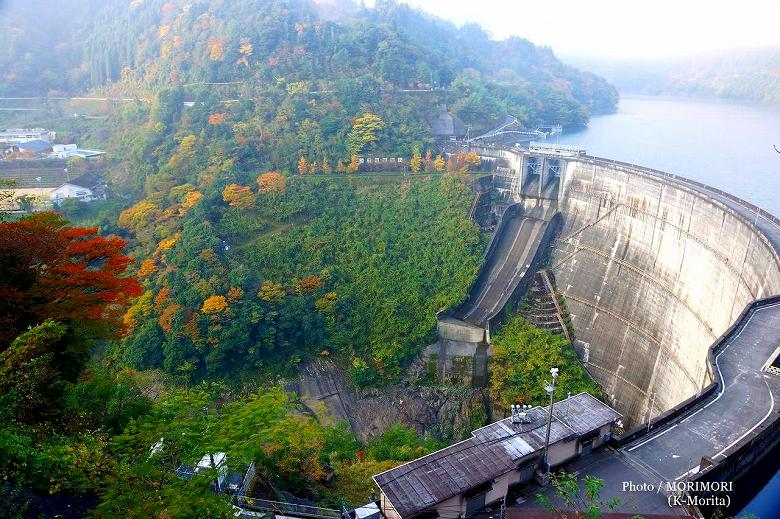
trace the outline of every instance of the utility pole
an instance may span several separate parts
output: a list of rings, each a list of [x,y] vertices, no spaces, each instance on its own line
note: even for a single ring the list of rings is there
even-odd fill
[[[218,468],[216,465],[213,453],[211,451],[211,447],[209,447],[209,456],[211,468],[215,471],[215,478],[214,482],[216,491],[217,493],[221,493],[219,478],[219,473]],[[209,427],[210,423],[209,416],[209,407],[204,405],[203,410],[206,416],[206,431],[208,432]]]
[[[551,428],[554,399],[555,384],[558,376],[559,370],[557,367],[553,367],[550,371],[552,378],[552,383],[545,382],[544,385],[545,390],[550,394],[550,401],[547,425],[544,449],[543,457],[543,461],[545,465],[545,474],[549,477],[550,470],[550,466],[548,458],[549,452],[549,443]]]

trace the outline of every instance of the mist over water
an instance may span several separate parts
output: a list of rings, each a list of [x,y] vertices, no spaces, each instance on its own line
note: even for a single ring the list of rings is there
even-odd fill
[[[773,150],[773,143],[780,147],[780,108],[754,103],[693,99],[675,97],[627,96],[621,98],[618,113],[593,117],[587,129],[580,132],[562,135],[557,141],[562,144],[581,146],[591,155],[629,162],[684,176],[732,193],[775,214],[780,216],[780,155]]]

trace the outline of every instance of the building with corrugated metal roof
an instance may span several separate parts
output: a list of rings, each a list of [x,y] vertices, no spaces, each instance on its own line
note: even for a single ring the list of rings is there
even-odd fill
[[[541,466],[549,413],[549,408],[535,407],[523,413],[521,418],[509,417],[474,431],[468,439],[372,477],[381,491],[380,501],[382,514],[389,519],[452,517],[466,517],[490,504],[502,501],[511,487],[532,480],[537,468]],[[589,394],[583,392],[553,404],[548,457],[549,463],[553,468],[601,445],[609,439],[613,425],[621,418],[621,414]]]

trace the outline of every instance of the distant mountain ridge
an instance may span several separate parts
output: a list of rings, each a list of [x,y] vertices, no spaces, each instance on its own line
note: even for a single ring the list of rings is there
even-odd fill
[[[0,27],[0,38],[9,43],[0,50],[1,94],[80,93],[95,89],[127,95],[153,95],[163,89],[192,83],[241,81],[258,87],[280,80],[312,91],[339,90],[338,82],[370,77],[384,88],[448,88],[448,100],[467,124],[481,124],[512,112],[526,122],[560,122],[568,126],[585,125],[590,114],[615,110],[617,91],[599,76],[562,64],[549,48],[537,47],[520,37],[496,42],[476,24],[460,27],[394,1],[380,0],[370,10],[347,0],[192,0],[76,0],[68,3],[69,22],[64,25],[45,0],[9,0],[0,9],[6,23]]]
[[[570,57],[570,61],[603,75],[623,93],[632,93],[716,97],[760,101],[780,104],[780,47],[765,49],[732,51],[717,55],[707,55],[675,60],[616,60],[612,61],[597,59]]]

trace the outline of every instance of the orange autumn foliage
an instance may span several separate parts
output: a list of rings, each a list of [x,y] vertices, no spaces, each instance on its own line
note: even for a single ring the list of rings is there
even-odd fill
[[[243,297],[245,292],[240,288],[236,287],[231,287],[228,292],[227,297],[230,301],[238,301]]]
[[[214,113],[209,115],[208,120],[208,124],[212,125],[216,125],[223,124],[226,120],[228,115],[225,111],[221,113]]]
[[[138,275],[142,277],[147,277],[153,274],[157,271],[156,262],[152,259],[146,259],[141,262],[140,267],[138,271]]]
[[[325,286],[321,279],[318,276],[314,275],[298,281],[297,286],[300,291],[305,293],[309,293],[314,291]]]
[[[0,348],[5,347],[23,331],[49,318],[64,323],[78,323],[79,329],[89,329],[92,336],[113,337],[118,335],[122,328],[122,319],[131,297],[142,295],[138,278],[126,276],[126,272],[134,261],[123,253],[126,242],[120,238],[99,236],[97,228],[72,227],[56,213],[44,212],[12,222],[0,222],[0,255],[4,267],[0,287]]]
[[[225,39],[223,38],[212,38],[208,43],[209,58],[213,61],[221,61],[224,59]]]
[[[173,321],[175,317],[175,313],[181,308],[179,304],[174,304],[165,308],[165,309],[161,314],[158,321],[161,328],[167,333],[171,333],[172,331]]]
[[[155,302],[155,307],[158,312],[161,311],[162,307],[166,304],[170,297],[170,293],[171,293],[169,289],[164,287],[164,288],[160,289],[154,300]]]
[[[227,301],[225,297],[220,295],[213,295],[204,301],[201,311],[206,314],[212,314],[221,313],[225,311],[228,307]]]
[[[256,181],[260,192],[265,193],[281,193],[285,191],[287,181],[285,176],[277,172],[269,172],[259,175]]]

